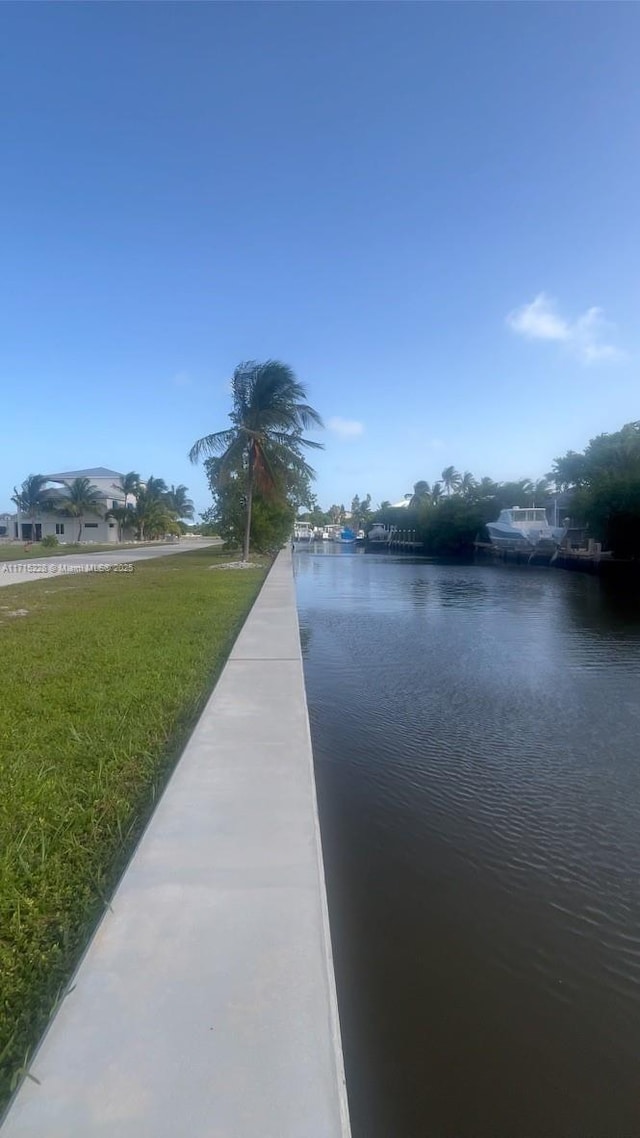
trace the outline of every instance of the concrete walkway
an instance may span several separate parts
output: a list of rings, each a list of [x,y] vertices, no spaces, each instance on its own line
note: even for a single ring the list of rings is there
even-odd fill
[[[75,977],[73,991],[66,997],[30,1067],[35,1079],[23,1084],[1,1129],[1,1138],[331,1138],[347,1138],[350,1134],[331,954],[310,742],[290,551],[279,556],[147,830]]]
[[[194,549],[222,545],[221,538],[185,539],[180,543],[167,543],[124,548],[116,546],[113,550],[98,552],[90,551],[46,558],[40,557],[11,560],[0,560],[0,586],[11,586],[46,579],[51,579],[73,570],[94,571],[96,566],[127,564],[187,552]]]

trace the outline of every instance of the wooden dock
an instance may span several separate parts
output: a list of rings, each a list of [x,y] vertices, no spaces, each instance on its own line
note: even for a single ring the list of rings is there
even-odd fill
[[[640,561],[616,559],[608,552],[594,551],[582,549],[561,549],[551,554],[530,553],[525,550],[498,550],[491,543],[476,541],[474,545],[476,553],[493,561],[510,564],[548,567],[584,573],[608,579],[625,580],[640,580]]]
[[[392,551],[395,552],[399,551],[419,553],[424,552],[424,543],[416,539],[416,530],[404,530],[391,533],[387,541],[378,540],[366,543],[366,548],[368,552]]]

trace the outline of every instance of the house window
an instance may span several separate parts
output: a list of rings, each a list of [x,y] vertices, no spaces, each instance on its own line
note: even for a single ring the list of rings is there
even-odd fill
[[[55,529],[56,535],[64,535],[65,529],[64,523],[56,523]]]
[[[115,523],[111,522],[109,524],[109,528],[115,528]]]
[[[119,508],[124,504],[117,500],[112,500],[111,505],[111,509],[115,509]]]
[[[84,527],[85,529],[90,528],[98,528],[98,523],[84,523]]]

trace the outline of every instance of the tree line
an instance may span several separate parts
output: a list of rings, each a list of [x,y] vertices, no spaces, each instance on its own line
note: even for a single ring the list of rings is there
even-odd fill
[[[568,514],[590,534],[620,556],[640,556],[640,423],[628,423],[617,433],[600,435],[580,454],[571,451],[554,461],[553,468],[544,479],[499,482],[485,476],[478,479],[468,470],[461,473],[452,465],[445,467],[435,484],[419,479],[404,499],[409,505],[399,508],[384,500],[374,509],[370,494],[353,496],[349,512],[343,504],[333,504],[323,511],[313,491],[314,472],[304,455],[323,445],[304,436],[307,429],[323,426],[320,416],[308,402],[306,390],[286,363],[247,361],[237,366],[231,380],[232,400],[230,426],[199,439],[188,454],[193,463],[203,459],[214,503],[202,516],[206,528],[221,535],[229,546],[242,546],[245,561],[251,547],[264,550],[278,549],[291,533],[296,518],[302,518],[317,526],[348,521],[353,529],[366,529],[375,521],[412,531],[428,552],[469,552],[489,521],[495,520],[500,510],[514,506],[548,506],[554,495],[562,494],[561,518]]]
[[[497,482],[487,476],[477,480],[468,470],[461,474],[451,465],[442,470],[441,478],[432,484],[425,480],[417,480],[411,493],[405,493],[405,505],[393,505],[388,501],[382,501],[377,508],[372,507],[371,494],[354,496],[349,510],[343,505],[332,505],[326,512],[316,506],[301,516],[315,526],[348,522],[353,530],[366,530],[374,523],[381,523],[405,531],[413,531],[416,540],[422,542],[426,551],[433,553],[469,553],[488,521],[494,520],[500,510],[512,506],[544,505],[552,489],[548,478],[536,480],[524,479],[513,482]]]
[[[185,531],[184,521],[193,518],[194,507],[185,484],[168,486],[162,478],[151,476],[143,481],[137,472],[131,471],[124,475],[114,489],[122,495],[123,505],[107,509],[97,487],[86,477],[78,477],[65,486],[47,488],[47,478],[39,474],[31,474],[22,482],[20,489],[15,487],[11,500],[27,521],[31,523],[33,533],[36,519],[45,515],[76,519],[78,525],[77,542],[81,540],[84,519],[88,515],[111,518],[117,523],[119,541],[129,534],[140,540],[153,539],[169,534],[179,534]]]
[[[303,516],[317,526],[349,519],[352,528],[366,528],[375,521],[413,532],[429,553],[466,553],[471,551],[477,538],[486,536],[485,523],[496,519],[500,510],[515,506],[549,506],[557,496],[560,522],[568,516],[574,525],[619,557],[640,557],[640,422],[630,422],[616,432],[601,434],[591,440],[583,452],[570,451],[554,460],[551,471],[542,479],[499,482],[487,477],[476,479],[470,471],[460,472],[452,465],[446,467],[434,484],[419,479],[405,496],[406,506],[392,506],[388,500],[371,509],[371,495],[353,497],[350,512],[342,504],[323,511],[315,505]]]
[[[585,525],[590,535],[619,557],[640,557],[640,420],[626,423],[618,432],[600,434],[591,440],[583,452],[569,451],[562,457],[555,460],[551,476],[558,488],[567,494],[571,503],[571,513]]]

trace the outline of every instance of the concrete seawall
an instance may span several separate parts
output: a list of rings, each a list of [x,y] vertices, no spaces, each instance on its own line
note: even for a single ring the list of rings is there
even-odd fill
[[[3,1124],[0,1138],[346,1138],[350,1133],[333,971],[311,749],[290,551],[277,558],[216,687],[83,960],[73,982],[29,1069],[35,1081],[24,1081]]]

